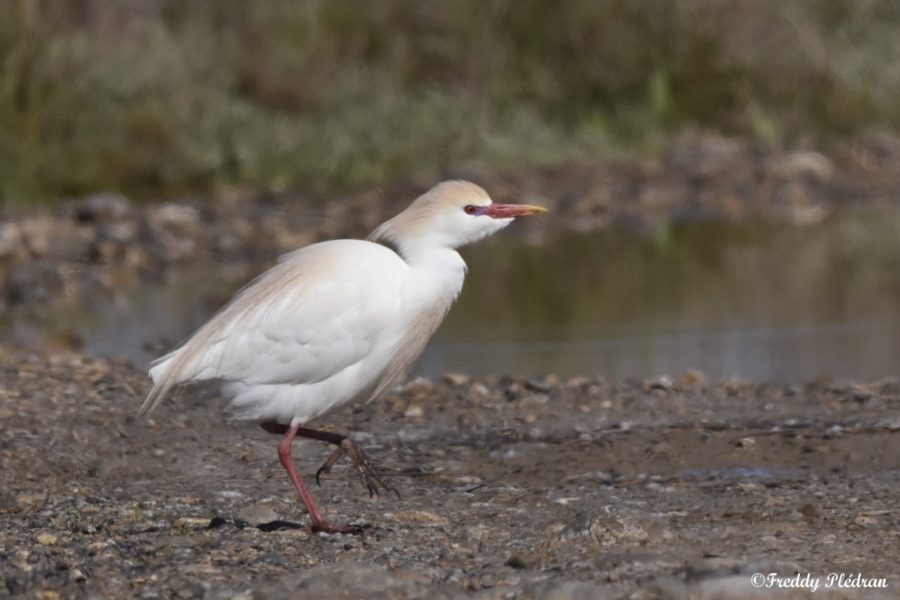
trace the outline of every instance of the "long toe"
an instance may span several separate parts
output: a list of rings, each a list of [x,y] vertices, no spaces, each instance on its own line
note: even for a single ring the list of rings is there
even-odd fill
[[[316,484],[321,487],[320,478],[322,474],[328,474],[333,466],[342,456],[344,452],[340,445],[334,451],[316,472],[315,478],[316,480]]]
[[[348,455],[357,469],[364,484],[372,497],[379,495],[379,486],[386,491],[393,492],[400,499],[399,491],[394,487],[386,483],[379,474],[376,468],[368,458],[364,451],[352,439],[348,438],[341,443],[341,447]]]

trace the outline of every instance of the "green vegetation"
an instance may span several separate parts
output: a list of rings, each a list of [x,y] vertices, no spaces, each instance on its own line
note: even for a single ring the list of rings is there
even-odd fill
[[[384,0],[375,3],[335,0],[297,2],[225,0],[106,2],[102,0],[4,0],[0,5],[0,202],[30,202],[109,189],[147,197],[184,193],[211,193],[229,186],[275,189],[294,187],[327,192],[469,164],[502,167],[557,163],[613,152],[648,150],[686,127],[773,140],[814,139],[898,126],[900,117],[900,6],[892,0],[710,0],[500,1],[460,0],[456,2]]]

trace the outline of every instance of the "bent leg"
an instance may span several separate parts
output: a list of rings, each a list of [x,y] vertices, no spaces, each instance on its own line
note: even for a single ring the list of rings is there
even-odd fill
[[[337,446],[335,450],[316,472],[316,485],[321,485],[320,478],[323,473],[328,474],[332,467],[341,457],[345,453],[350,457],[371,497],[379,495],[379,485],[383,489],[394,493],[400,499],[400,494],[396,488],[385,483],[365,453],[359,445],[347,436],[335,433],[310,429],[297,426],[293,428],[270,421],[259,424],[265,431],[275,434],[289,434],[292,430],[295,436],[306,438],[333,444]]]

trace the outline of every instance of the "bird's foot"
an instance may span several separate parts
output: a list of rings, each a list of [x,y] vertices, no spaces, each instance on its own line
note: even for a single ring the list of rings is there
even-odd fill
[[[371,497],[379,496],[379,486],[386,491],[392,492],[400,499],[399,491],[394,487],[386,483],[381,477],[365,453],[356,442],[349,438],[345,438],[320,468],[316,471],[316,483],[320,485],[320,476],[324,473],[329,473],[332,467],[341,457],[345,453],[350,457]]]

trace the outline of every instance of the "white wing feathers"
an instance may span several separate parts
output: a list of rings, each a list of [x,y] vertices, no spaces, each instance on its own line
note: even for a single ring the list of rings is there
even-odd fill
[[[401,296],[408,273],[408,265],[392,251],[373,243],[355,240],[337,240],[313,245],[286,255],[278,264],[242,290],[215,316],[178,349],[156,361],[150,372],[154,384],[140,410],[139,415],[150,414],[174,386],[186,382],[215,379],[264,384],[310,383],[326,379],[359,362],[377,345],[396,338],[401,315]]]

